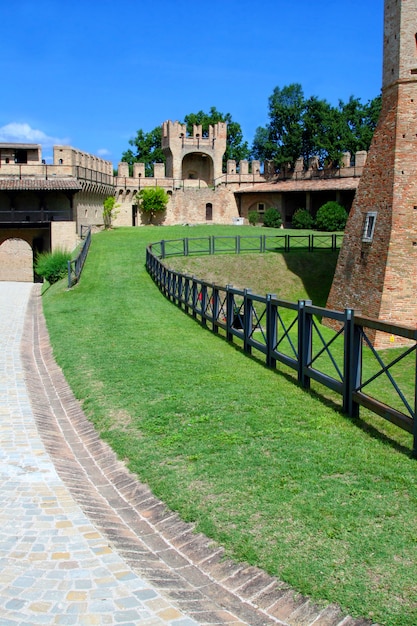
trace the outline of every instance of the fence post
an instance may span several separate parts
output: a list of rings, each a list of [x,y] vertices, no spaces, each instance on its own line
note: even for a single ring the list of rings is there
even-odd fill
[[[188,238],[184,238],[183,241],[183,246],[184,256],[188,256],[189,254],[189,242]]]
[[[267,367],[276,368],[276,359],[272,355],[277,343],[277,306],[272,304],[272,298],[276,298],[276,294],[266,294],[266,329]]]
[[[214,236],[209,236],[209,253],[210,255],[214,255],[215,253],[215,247],[214,240]]]
[[[354,325],[354,310],[350,309],[345,309],[344,334],[344,378],[343,409],[350,417],[359,417],[359,404],[353,400],[353,392],[359,387],[361,380],[362,358],[362,334],[360,328]]]
[[[244,351],[249,354],[252,352],[251,347],[248,342],[248,339],[251,337],[252,331],[253,300],[249,297],[253,290],[249,289],[244,289],[244,316],[243,320],[244,342]]]
[[[306,313],[306,306],[312,304],[311,300],[300,300],[298,303],[298,380],[302,387],[308,389],[310,388],[310,378],[306,372],[306,368],[311,361],[312,347],[312,315]]]
[[[202,318],[201,322],[203,327],[207,327],[207,318],[206,314],[207,300],[207,285],[203,284],[201,288],[200,296],[199,299],[201,306],[201,314]]]
[[[195,319],[197,316],[197,287],[197,280],[195,276],[193,276],[192,279],[192,314]]]
[[[161,258],[164,259],[165,257],[165,240],[161,240],[160,245],[161,243]]]
[[[234,315],[234,294],[230,291],[233,285],[229,284],[226,287],[226,337],[229,342],[233,342],[233,333],[230,331],[233,325]]]
[[[177,278],[178,294],[178,301],[177,303],[180,308],[181,306],[183,294],[183,286],[184,276],[180,273]]]
[[[289,252],[290,250],[290,237],[287,233],[285,236],[285,252]]]
[[[188,275],[185,275],[184,296],[184,309],[187,314],[189,313],[189,307],[190,287],[190,275],[186,274]]]
[[[414,391],[414,408],[413,429],[413,457],[417,459],[417,349],[416,351],[415,376]]]
[[[72,285],[71,274],[71,262],[69,259],[67,262],[68,280],[68,289],[70,289]]]
[[[213,319],[212,330],[214,334],[218,334],[219,328],[217,323],[219,314],[219,291],[217,287],[213,283],[212,290],[212,311]]]

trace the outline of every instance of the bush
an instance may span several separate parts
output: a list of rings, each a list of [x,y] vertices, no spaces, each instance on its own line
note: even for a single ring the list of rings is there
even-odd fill
[[[271,207],[265,211],[263,222],[264,226],[274,228],[280,228],[282,221],[280,213],[273,207]]]
[[[67,276],[68,270],[68,261],[71,260],[71,253],[63,250],[56,250],[52,252],[45,252],[37,255],[35,263],[35,272],[51,284],[53,284],[59,280]]]
[[[257,211],[250,211],[248,214],[248,220],[250,225],[255,226],[256,226],[257,223],[260,222],[260,217]]]
[[[348,216],[348,214],[344,207],[335,201],[329,201],[320,208],[317,213],[315,222],[317,230],[328,231],[341,231],[345,228]]]
[[[310,212],[306,209],[301,208],[296,210],[292,218],[292,226],[297,229],[312,229],[314,226],[314,220]]]
[[[139,208],[143,213],[148,215],[149,223],[152,224],[153,220],[157,214],[162,214],[166,209],[169,200],[169,196],[163,188],[157,186],[155,187],[147,187],[140,190],[136,195],[136,201]]]
[[[120,205],[116,203],[116,198],[113,196],[109,196],[104,200],[103,207],[103,219],[105,228],[107,229],[111,228],[113,219],[115,218],[118,212],[116,210]]]

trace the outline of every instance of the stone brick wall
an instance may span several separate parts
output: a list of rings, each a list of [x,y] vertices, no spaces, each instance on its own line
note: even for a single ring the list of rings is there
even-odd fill
[[[417,328],[417,184],[416,165],[417,143],[417,77],[413,72],[417,59],[415,34],[417,30],[417,7],[414,1],[404,0],[400,3],[389,0],[385,2],[384,83],[382,111],[347,225],[344,240],[327,306],[334,309],[353,308],[362,312],[365,316],[382,319],[397,324]],[[372,242],[363,241],[363,231],[367,212],[377,211],[374,235]]]
[[[28,242],[17,238],[11,238],[3,242],[0,246],[0,281],[33,282],[34,275],[33,268],[33,254],[32,249]]]
[[[76,230],[76,222],[51,222],[51,249],[52,251],[58,248],[70,251],[74,250],[79,241]]]

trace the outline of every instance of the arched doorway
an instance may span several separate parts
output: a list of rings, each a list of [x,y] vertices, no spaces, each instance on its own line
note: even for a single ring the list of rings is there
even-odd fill
[[[33,282],[34,277],[33,266],[33,254],[32,249],[28,242],[18,238],[11,238],[4,241],[0,246],[0,281]]]

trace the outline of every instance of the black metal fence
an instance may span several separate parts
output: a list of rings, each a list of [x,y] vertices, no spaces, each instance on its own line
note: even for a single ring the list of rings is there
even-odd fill
[[[82,271],[89,249],[91,242],[91,228],[87,227],[86,235],[85,233],[84,227],[81,231],[81,237],[84,237],[84,241],[78,254],[74,260],[68,261],[68,288],[70,288],[79,281]]]
[[[154,253],[162,259],[172,256],[185,255],[200,255],[222,253],[232,253],[237,254],[245,252],[256,252],[281,251],[288,252],[292,249],[301,248],[313,251],[319,249],[329,249],[334,250],[340,247],[343,238],[342,234],[325,234],[288,235],[290,234],[240,236],[242,235],[228,236],[214,236],[187,238],[170,240],[162,240],[152,244]]]
[[[254,350],[260,352],[268,366],[274,368],[280,363],[294,370],[301,385],[308,390],[312,379],[340,395],[344,412],[353,417],[358,417],[360,405],[390,421],[413,435],[413,455],[417,456],[416,384],[417,334],[415,330],[359,316],[351,309],[340,312],[314,306],[308,299],[294,303],[279,299],[273,293],[262,297],[247,289],[239,290],[230,285],[219,286],[167,268],[160,259],[175,254],[191,254],[191,240],[161,241],[148,246],[146,256],[147,270],[164,295],[215,333],[223,332],[228,341],[240,340],[244,351],[250,354]],[[387,334],[399,347],[381,352],[374,348],[372,337],[375,332]],[[192,253],[213,253],[221,247],[217,237],[198,245],[203,239],[193,240]],[[340,329],[335,331],[320,324],[325,317]],[[261,235],[258,250],[270,249]],[[242,237],[233,244],[235,250],[242,249]],[[285,241],[283,249],[289,249]]]

